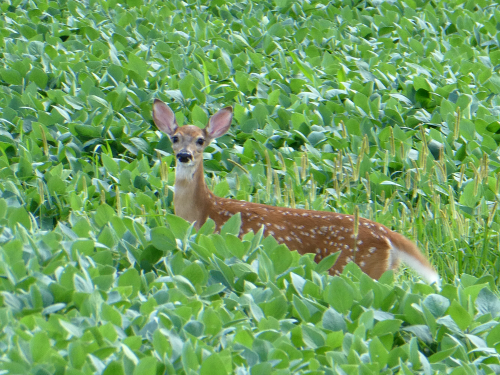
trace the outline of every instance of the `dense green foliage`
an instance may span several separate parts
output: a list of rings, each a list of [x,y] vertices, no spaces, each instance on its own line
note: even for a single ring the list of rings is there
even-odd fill
[[[499,189],[500,89],[499,6],[486,1],[330,1],[323,0],[231,1],[4,0],[0,7],[0,371],[11,374],[263,374],[496,373],[500,372],[499,227],[497,204]],[[205,125],[209,115],[227,104],[235,107],[232,131],[208,147],[205,165],[210,185],[218,195],[265,203],[352,213],[357,206],[361,215],[380,222],[416,240],[444,278],[442,288],[425,285],[405,270],[396,277],[390,272],[376,283],[351,264],[340,277],[331,277],[325,272],[336,259],[333,255],[318,265],[257,232],[238,239],[239,218],[235,217],[216,235],[210,221],[196,234],[188,223],[172,215],[173,158],[169,144],[151,124],[152,98],[168,101],[180,124]]]

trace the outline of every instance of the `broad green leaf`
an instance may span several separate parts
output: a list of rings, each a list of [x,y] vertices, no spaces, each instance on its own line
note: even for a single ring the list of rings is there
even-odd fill
[[[346,282],[340,277],[336,276],[331,279],[331,281],[325,289],[323,296],[326,302],[336,310],[341,313],[344,314],[348,312],[352,305],[354,300],[354,294],[352,289],[350,285]]]
[[[73,342],[69,344],[68,348],[68,352],[71,365],[73,367],[77,369],[81,369],[85,363],[86,359],[86,351],[82,343],[80,342]]]
[[[238,236],[240,232],[241,224],[241,215],[242,214],[238,213],[229,218],[220,230],[221,236],[226,237],[224,236],[231,235]]]
[[[169,228],[175,237],[179,239],[184,239],[186,236],[191,225],[190,223],[178,216],[172,215],[166,215],[166,219],[169,225]],[[166,231],[161,231],[162,238],[168,239],[169,243],[171,239],[171,236],[166,234]]]
[[[343,316],[336,311],[331,307],[324,312],[322,322],[323,328],[328,330],[335,331],[340,331],[347,332],[347,326]]]
[[[43,363],[47,361],[47,355],[49,352],[51,347],[49,338],[46,332],[38,332],[30,339],[29,344],[32,358],[35,363]]]
[[[496,318],[500,313],[500,301],[497,296],[490,291],[487,287],[484,287],[479,293],[475,302],[477,309],[480,314],[485,314],[490,313],[493,318]]]
[[[453,300],[447,312],[458,326],[462,330],[466,330],[472,322],[472,318],[465,308],[460,305],[456,300]]]
[[[201,364],[200,373],[202,375],[225,375],[228,373],[222,360],[220,354],[214,353],[209,356],[205,358]]]
[[[18,224],[29,230],[31,230],[32,227],[30,218],[28,213],[24,207],[19,207],[15,208],[10,208],[8,211],[8,220],[9,226],[11,229],[15,228]]]
[[[164,227],[157,227],[152,229],[151,234],[151,241],[154,246],[158,249],[164,251],[169,251],[177,248],[176,238],[175,237],[172,230]]]
[[[146,357],[142,358],[136,366],[133,372],[133,375],[155,375],[158,362],[156,358],[149,356],[150,357]]]
[[[329,255],[321,260],[318,264],[315,270],[315,271],[319,273],[327,271],[335,264],[340,254],[340,252],[336,252]]]

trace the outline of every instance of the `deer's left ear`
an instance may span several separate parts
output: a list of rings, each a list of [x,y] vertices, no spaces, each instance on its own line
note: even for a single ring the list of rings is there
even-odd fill
[[[205,129],[209,137],[213,139],[221,136],[225,134],[229,130],[231,123],[233,115],[233,111],[232,107],[225,107],[219,111],[210,118],[209,123]]]
[[[153,105],[153,118],[156,125],[160,130],[169,135],[172,135],[178,127],[175,116],[171,109],[167,105],[161,101],[156,98]]]

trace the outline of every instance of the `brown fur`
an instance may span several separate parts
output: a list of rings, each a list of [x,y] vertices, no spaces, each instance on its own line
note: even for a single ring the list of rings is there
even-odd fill
[[[174,205],[176,214],[191,222],[195,222],[195,226],[198,230],[208,218],[213,219],[218,229],[233,215],[240,212],[242,221],[241,235],[250,231],[256,232],[263,226],[265,235],[271,235],[292,250],[296,250],[301,254],[314,253],[317,262],[334,252],[341,251],[341,255],[330,271],[332,275],[341,272],[347,263],[352,261],[356,262],[365,273],[377,280],[387,269],[398,269],[400,257],[418,263],[409,265],[417,269],[428,282],[438,281],[437,275],[429,263],[414,244],[403,236],[378,223],[363,218],[359,218],[358,235],[354,236],[354,219],[352,215],[271,206],[224,198],[217,197],[210,191],[205,183],[203,166],[203,151],[212,139],[225,133],[230,125],[233,110],[228,106],[213,116],[205,129],[189,125],[178,128],[170,109],[163,103],[156,100],[153,109],[153,116],[158,127],[172,138],[177,137],[177,142],[172,145],[176,156],[185,152],[192,155],[192,162],[184,163],[178,160],[175,186]],[[200,139],[204,140],[203,146],[195,143]]]

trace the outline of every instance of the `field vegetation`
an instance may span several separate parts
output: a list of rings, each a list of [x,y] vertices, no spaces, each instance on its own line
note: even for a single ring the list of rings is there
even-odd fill
[[[500,372],[499,230],[500,150],[500,7],[487,0],[448,1],[204,0],[3,0],[0,9],[0,374],[204,375],[247,374],[495,374]],[[416,241],[442,276],[442,286],[426,285],[407,269],[374,282],[351,263],[340,277],[327,275],[335,255],[315,264],[312,256],[299,256],[260,232],[238,239],[240,219],[236,215],[216,234],[210,221],[196,232],[190,224],[173,215],[174,160],[169,142],[153,125],[150,108],[155,97],[167,102],[176,113],[179,124],[205,125],[209,116],[225,105],[234,106],[232,130],[206,149],[207,181],[217,195],[276,205],[358,214],[393,228]]]

